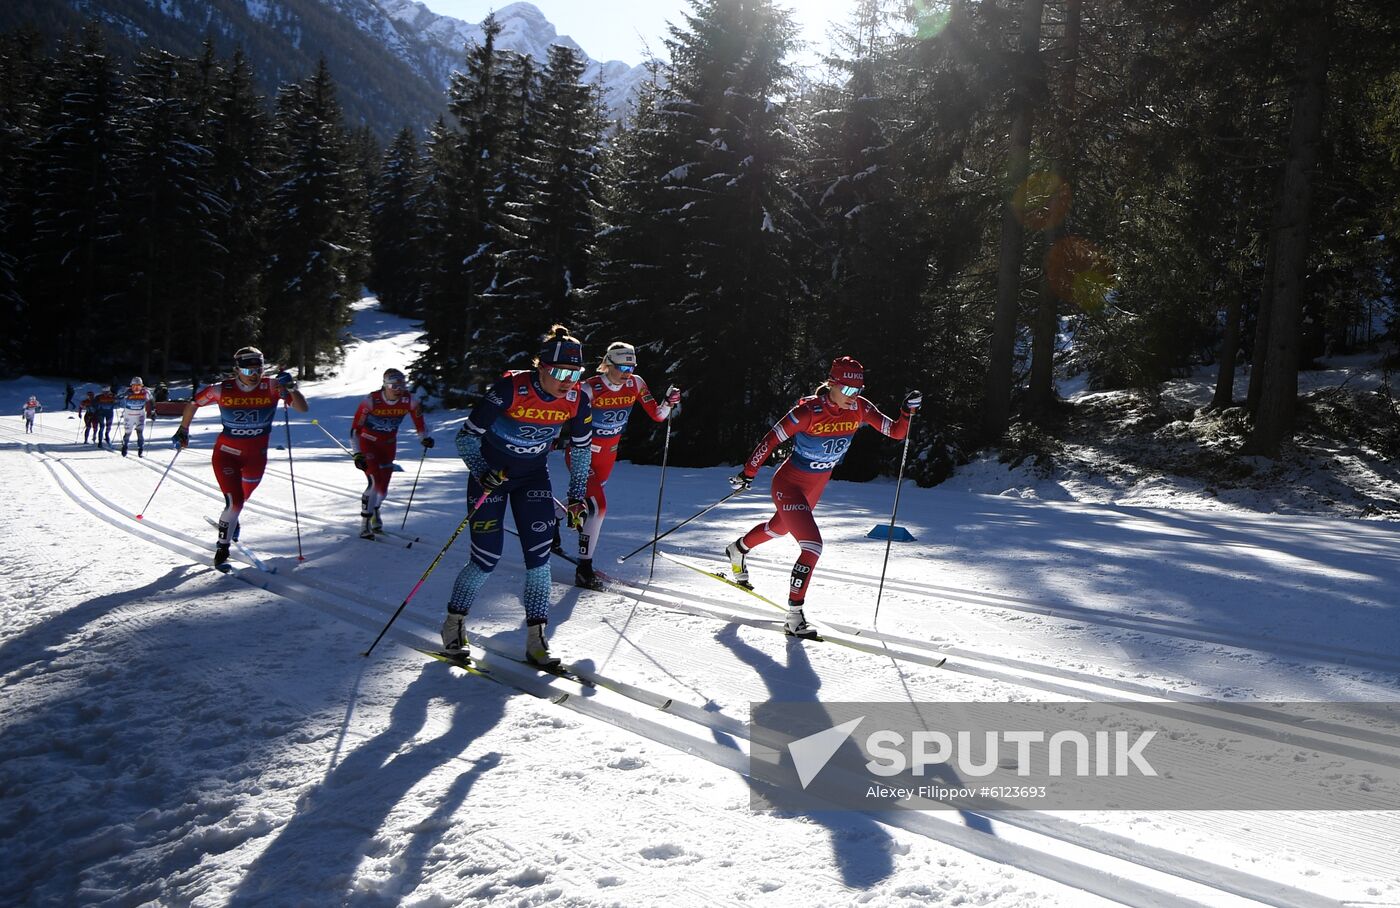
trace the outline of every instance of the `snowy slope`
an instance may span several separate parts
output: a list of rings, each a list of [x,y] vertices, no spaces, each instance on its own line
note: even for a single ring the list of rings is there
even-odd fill
[[[1395,699],[1400,676],[1400,529],[1379,522],[1023,499],[905,486],[900,520],[919,540],[895,546],[876,633],[869,633],[883,545],[864,534],[887,518],[894,483],[831,484],[818,513],[827,546],[808,603],[813,619],[865,630],[880,652],[785,641],[758,602],[662,560],[650,585],[642,555],[613,568],[630,586],[602,595],[570,587],[565,563],[555,568],[554,649],[621,687],[586,689],[500,662],[501,685],[428,662],[408,646],[431,643],[466,543],[459,539],[369,660],[360,656],[463,517],[464,471],[449,443],[462,414],[431,414],[439,445],[426,460],[406,528],[419,543],[355,539],[360,477],[311,417],[343,439],[355,402],[388,366],[407,365],[413,329],[361,303],[346,361],[335,376],[304,386],[313,412],[291,420],[296,510],[282,425],[265,480],[245,512],[243,540],[278,570],[222,576],[206,567],[219,500],[207,462],[217,419],[207,410],[141,522],[135,519],[170,460],[171,420],[158,423],[145,460],[73,444],[77,421],[54,411],[27,437],[16,415],[0,415],[0,457],[14,490],[0,516],[0,688],[0,901],[5,904],[352,905],[789,905],[1400,904],[1399,818],[1391,814],[1150,812],[787,816],[751,812],[744,776],[748,703],[768,700]],[[660,471],[622,463],[610,482],[602,564],[648,539]],[[509,545],[470,620],[476,637],[509,653],[521,648],[520,562]],[[765,470],[757,488],[674,535],[675,545],[706,558],[769,512]],[[669,470],[663,527],[726,494],[725,469]],[[752,558],[759,590],[780,597],[796,545],[781,539]],[[0,412],[15,414],[29,393],[58,408],[63,380],[26,378],[0,385]],[[396,529],[418,462],[410,437],[384,515]]]

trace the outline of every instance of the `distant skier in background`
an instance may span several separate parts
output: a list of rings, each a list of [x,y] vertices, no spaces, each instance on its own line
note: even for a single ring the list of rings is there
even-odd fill
[[[471,471],[467,493],[472,502],[487,494],[471,521],[471,557],[456,579],[441,633],[444,646],[449,651],[468,649],[465,619],[484,582],[500,560],[503,545],[505,504],[509,500],[525,561],[524,605],[527,624],[526,660],[549,668],[559,663],[550,654],[546,635],[551,581],[548,563],[556,519],[547,457],[555,439],[563,435],[572,447],[566,514],[571,529],[581,527],[586,509],[583,501],[590,462],[591,416],[587,398],[576,389],[584,370],[582,344],[558,324],[545,339],[532,370],[509,371],[493,384],[471,413],[456,438],[457,451]]]
[[[402,370],[391,368],[383,372],[382,387],[366,396],[356,409],[351,426],[351,446],[355,466],[366,474],[367,484],[361,499],[361,538],[375,539],[375,533],[384,530],[379,508],[386,498],[396,455],[397,433],[404,417],[410,416],[423,448],[433,448],[434,440],[426,434],[422,411],[417,401],[408,393],[407,380]]]
[[[65,411],[74,408],[74,400],[75,388],[70,382],[65,385],[65,396],[64,407]]]
[[[575,577],[576,585],[597,591],[605,588],[592,566],[607,507],[604,487],[614,467],[620,442],[635,404],[639,403],[654,421],[663,422],[678,410],[681,394],[677,387],[671,386],[660,403],[655,400],[642,377],[635,373],[637,359],[635,346],[624,342],[610,343],[596,373],[583,381],[579,388],[588,399],[593,420],[593,439],[586,495],[587,515],[578,535],[579,561]],[[572,449],[564,455],[571,465]]]
[[[24,423],[26,433],[30,433],[34,432],[34,425],[36,414],[42,411],[42,407],[35,396],[30,396],[25,404],[22,406],[21,413]]]
[[[905,396],[899,420],[891,420],[860,394],[866,381],[862,364],[847,356],[833,360],[828,378],[812,396],[803,398],[766,434],[740,472],[728,480],[735,490],[747,490],[772,451],[790,438],[793,442],[792,452],[772,476],[771,494],[776,510],[772,518],[757,525],[726,548],[736,582],[750,587],[745,557],[752,548],[785,535],[792,535],[802,549],[791,573],[786,634],[811,639],[818,634],[806,621],[803,608],[811,577],[822,552],[822,538],[812,513],[834,470],[844,458],[854,435],[863,426],[870,426],[895,441],[907,436],[910,417],[921,407],[922,393],[913,390]]]
[[[79,417],[83,424],[83,443],[88,444],[90,438],[95,441],[97,434],[97,416],[93,392],[89,390],[78,405],[78,411]]]
[[[250,346],[239,349],[234,355],[235,373],[233,377],[205,387],[185,406],[180,425],[171,441],[176,448],[185,448],[189,442],[189,427],[197,408],[211,404],[219,405],[223,429],[215,441],[211,462],[218,485],[224,494],[225,508],[219,519],[214,565],[219,566],[228,561],[230,541],[238,539],[241,509],[261,481],[265,468],[270,435],[278,403],[285,400],[292,409],[304,414],[309,408],[292,375],[284,370],[274,377],[263,377],[264,357],[259,349]]]
[[[129,387],[119,394],[119,402],[123,412],[124,433],[120,452],[123,457],[127,456],[130,437],[134,428],[136,433],[138,457],[144,457],[144,430],[147,417],[153,413],[154,405],[151,393],[144,385],[143,380],[138,376],[131,379]]]
[[[115,385],[103,388],[97,395],[95,401],[98,425],[98,433],[95,443],[101,447],[104,443],[110,450],[112,446],[111,439],[111,430],[116,408],[118,404]]]

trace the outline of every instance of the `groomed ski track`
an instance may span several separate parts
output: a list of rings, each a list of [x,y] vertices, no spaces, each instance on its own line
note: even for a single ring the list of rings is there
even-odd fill
[[[988,818],[988,831],[972,829],[955,813],[902,811],[873,815],[875,819],[1128,905],[1169,905],[1259,903],[1275,905],[1326,905],[1341,904],[1312,893],[1042,813],[1012,812]],[[741,774],[747,770],[744,748],[716,743],[721,735],[744,743],[746,725],[681,690],[658,690],[634,684],[631,697],[607,687],[587,688],[504,661],[491,662],[492,673],[521,691]],[[936,670],[1075,699],[1205,699],[1046,663],[1041,664],[830,623],[827,628],[878,643],[867,656],[916,667],[941,652],[950,656],[947,666]],[[140,522],[105,490],[83,476],[81,455],[107,456],[70,442],[36,441],[11,436],[41,462],[57,489],[95,518],[199,565],[208,563],[209,539],[162,523],[160,506]],[[313,608],[365,630],[367,643],[391,613],[394,605],[315,573],[314,567],[274,574],[239,566],[231,576],[292,603]],[[617,605],[662,609],[747,627],[775,629],[775,615],[711,592],[699,582],[678,586],[668,578],[649,584],[627,584],[626,596],[588,595]],[[438,608],[416,600],[386,639],[409,646],[434,643]],[[351,533],[347,520],[305,510],[299,516],[308,541],[317,547],[341,542],[323,537]],[[1389,757],[1396,742],[1349,737],[1345,728],[1312,740],[1317,747],[1360,748]],[[423,565],[443,542],[426,537],[413,551],[398,556]],[[211,484],[183,472],[179,463],[170,475],[182,487],[208,495]],[[291,514],[265,504],[248,512],[282,521],[290,533]],[[610,634],[614,648],[631,645],[624,631],[597,629],[590,636],[596,640]],[[132,459],[127,460],[160,473],[166,461]],[[503,567],[499,583],[515,584],[519,577]],[[1237,640],[1228,645],[1249,648],[1247,641]],[[1266,709],[1258,721],[1272,721]],[[1172,633],[1167,625],[1155,633]]]

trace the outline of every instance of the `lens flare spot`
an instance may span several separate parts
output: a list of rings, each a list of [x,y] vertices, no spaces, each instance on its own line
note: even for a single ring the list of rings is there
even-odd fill
[[[1062,300],[1072,303],[1087,313],[1097,313],[1104,307],[1117,282],[1116,270],[1108,256],[1083,237],[1070,235],[1056,242],[1047,253],[1045,265],[1048,282],[1053,292]]]
[[[923,40],[937,38],[946,28],[951,16],[951,9],[941,0],[914,0],[906,9],[906,13],[914,24],[916,39]]]
[[[1068,183],[1056,173],[1046,171],[1033,173],[1018,187],[1012,198],[1013,211],[1024,226],[1034,230],[1043,230],[1062,223],[1067,215],[1072,201],[1072,192]]]

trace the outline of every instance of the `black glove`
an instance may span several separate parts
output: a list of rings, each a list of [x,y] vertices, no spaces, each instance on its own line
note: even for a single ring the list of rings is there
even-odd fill
[[[584,501],[577,499],[570,499],[565,508],[566,525],[572,530],[581,530],[587,517],[587,506]]]
[[[367,470],[367,460],[365,455],[361,452],[355,452],[352,456],[353,461],[356,468],[362,471]]]
[[[281,387],[287,391],[296,390],[297,384],[291,373],[287,371],[277,373],[276,380]]]
[[[176,450],[181,449],[187,446],[189,441],[189,436],[188,429],[181,427],[174,434],[172,438],[172,445]]]
[[[421,443],[422,447],[429,449],[433,448],[435,443],[433,438],[428,436],[421,437]]]
[[[488,492],[493,492],[506,482],[506,475],[500,470],[492,470],[481,476],[478,479],[484,490]]]
[[[917,390],[911,390],[905,397],[902,405],[905,412],[912,414],[917,413],[922,404],[922,393]]]
[[[754,478],[746,475],[742,472],[728,478],[728,480],[732,488],[736,491],[746,491],[751,489]]]

